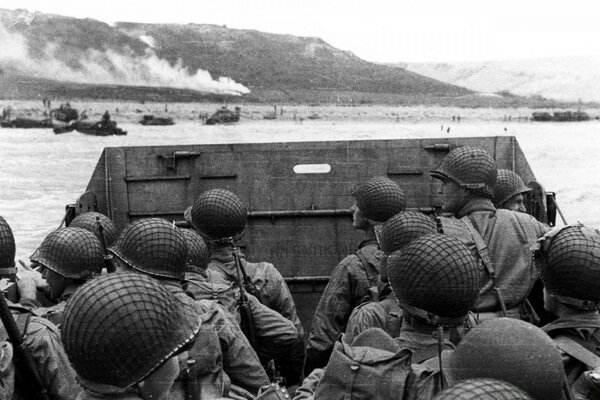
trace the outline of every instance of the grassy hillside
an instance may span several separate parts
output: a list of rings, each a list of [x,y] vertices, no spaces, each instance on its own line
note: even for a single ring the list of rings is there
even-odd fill
[[[350,52],[337,49],[318,38],[266,33],[252,30],[240,30],[212,25],[192,24],[144,24],[123,22],[111,25],[91,19],[81,19],[16,10],[0,10],[0,42],[10,43],[11,48],[0,55],[0,98],[31,99],[46,97],[66,99],[107,99],[170,102],[259,102],[363,104],[432,105],[471,107],[556,107],[558,103],[539,98],[526,98],[507,94],[503,96],[480,96],[471,90],[420,75],[402,68],[371,63],[360,59]]]

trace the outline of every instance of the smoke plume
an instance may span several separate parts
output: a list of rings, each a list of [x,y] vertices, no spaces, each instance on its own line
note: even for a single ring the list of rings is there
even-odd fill
[[[59,51],[64,51],[52,43],[47,44],[43,52],[32,57],[29,53],[27,39],[18,33],[12,33],[0,24],[0,69],[5,68],[11,69],[26,75],[32,75],[42,78],[80,83],[143,86],[183,88],[218,94],[241,95],[251,92],[245,86],[226,77],[212,78],[209,72],[200,69],[193,73],[183,66],[180,59],[174,66],[167,61],[159,58],[150,47],[145,56],[137,56],[133,54],[125,54],[109,49],[103,52],[92,49],[76,54],[76,68],[69,65],[59,57]],[[153,39],[145,36],[142,40],[152,47]]]

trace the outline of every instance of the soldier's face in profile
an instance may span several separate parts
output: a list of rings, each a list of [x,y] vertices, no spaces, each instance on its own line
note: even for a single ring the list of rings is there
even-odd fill
[[[468,191],[462,188],[454,182],[449,180],[443,180],[440,188],[440,192],[442,199],[442,210],[453,214],[457,214],[466,202],[468,195]]]
[[[68,283],[66,278],[59,274],[47,268],[43,268],[42,272],[42,276],[46,281],[48,285],[46,289],[46,294],[51,300],[55,300],[59,298],[64,291]]]
[[[526,212],[526,208],[524,202],[524,198],[522,194],[518,194],[512,197],[504,203],[503,203],[501,208],[524,213]]]
[[[353,223],[352,225],[354,229],[359,229],[366,230],[369,226],[370,225],[368,221],[364,216],[360,210],[357,204],[356,203],[350,208],[353,212]]]

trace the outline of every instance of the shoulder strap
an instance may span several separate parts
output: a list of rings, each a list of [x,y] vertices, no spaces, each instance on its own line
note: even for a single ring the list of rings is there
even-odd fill
[[[29,312],[25,313],[19,313],[15,319],[16,324],[19,329],[20,333],[21,331],[22,336],[25,336],[31,317],[32,314]]]
[[[363,254],[360,248],[355,254],[356,254],[364,268],[366,275],[369,286],[370,285],[368,294],[364,300],[371,300],[376,301],[379,299],[378,286],[378,271],[373,274],[372,269],[376,270]]]
[[[495,287],[495,272],[489,254],[488,248],[483,238],[480,233],[476,229],[470,216],[467,217],[462,219],[462,220],[469,230],[472,237],[475,243],[476,249],[479,256],[486,271]]]
[[[585,347],[574,339],[568,336],[562,335],[553,338],[558,347],[563,351],[593,369],[600,367],[600,358],[594,353]]]
[[[487,245],[480,233],[475,227],[471,216],[470,215],[461,219],[465,224],[469,230],[476,246],[477,252],[486,271],[492,283],[493,289],[495,292],[501,308],[503,316],[507,317],[507,309],[500,288],[496,283],[495,272],[489,253]],[[491,218],[492,220],[486,230],[485,235],[488,239],[495,224],[496,219],[495,214]]]
[[[360,249],[354,254],[356,254],[364,268],[367,276],[368,281],[372,284],[374,279],[376,285],[378,278],[378,272],[377,268],[373,264],[369,262],[364,254],[363,254],[361,249]]]
[[[9,307],[16,324],[23,337],[25,336],[30,320],[32,314],[29,310],[25,310],[20,308],[20,307],[13,309],[13,307]],[[8,340],[8,334],[2,323],[0,323],[0,340]],[[17,314],[15,310],[20,310]]]

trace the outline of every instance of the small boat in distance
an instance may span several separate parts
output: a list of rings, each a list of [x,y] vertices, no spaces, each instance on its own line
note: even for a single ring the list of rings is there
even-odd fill
[[[40,119],[28,118],[17,117],[17,118],[6,119],[0,120],[0,126],[4,128],[21,128],[25,129],[36,128],[52,128],[52,123],[51,119],[47,118]]]
[[[174,122],[172,118],[168,117],[156,117],[153,115],[143,115],[142,120],[139,121],[139,123],[146,126],[149,125],[163,126],[170,125],[174,125]]]
[[[74,124],[74,129],[79,132],[90,135],[100,136],[121,135],[125,135],[128,133],[119,127],[118,129],[116,122],[112,121],[99,121],[95,122],[83,121],[79,121]]]
[[[239,121],[240,117],[241,107],[235,107],[235,111],[230,111],[225,105],[223,107],[217,110],[214,114],[207,118],[205,124],[207,125],[211,125],[225,123],[231,123]]]

